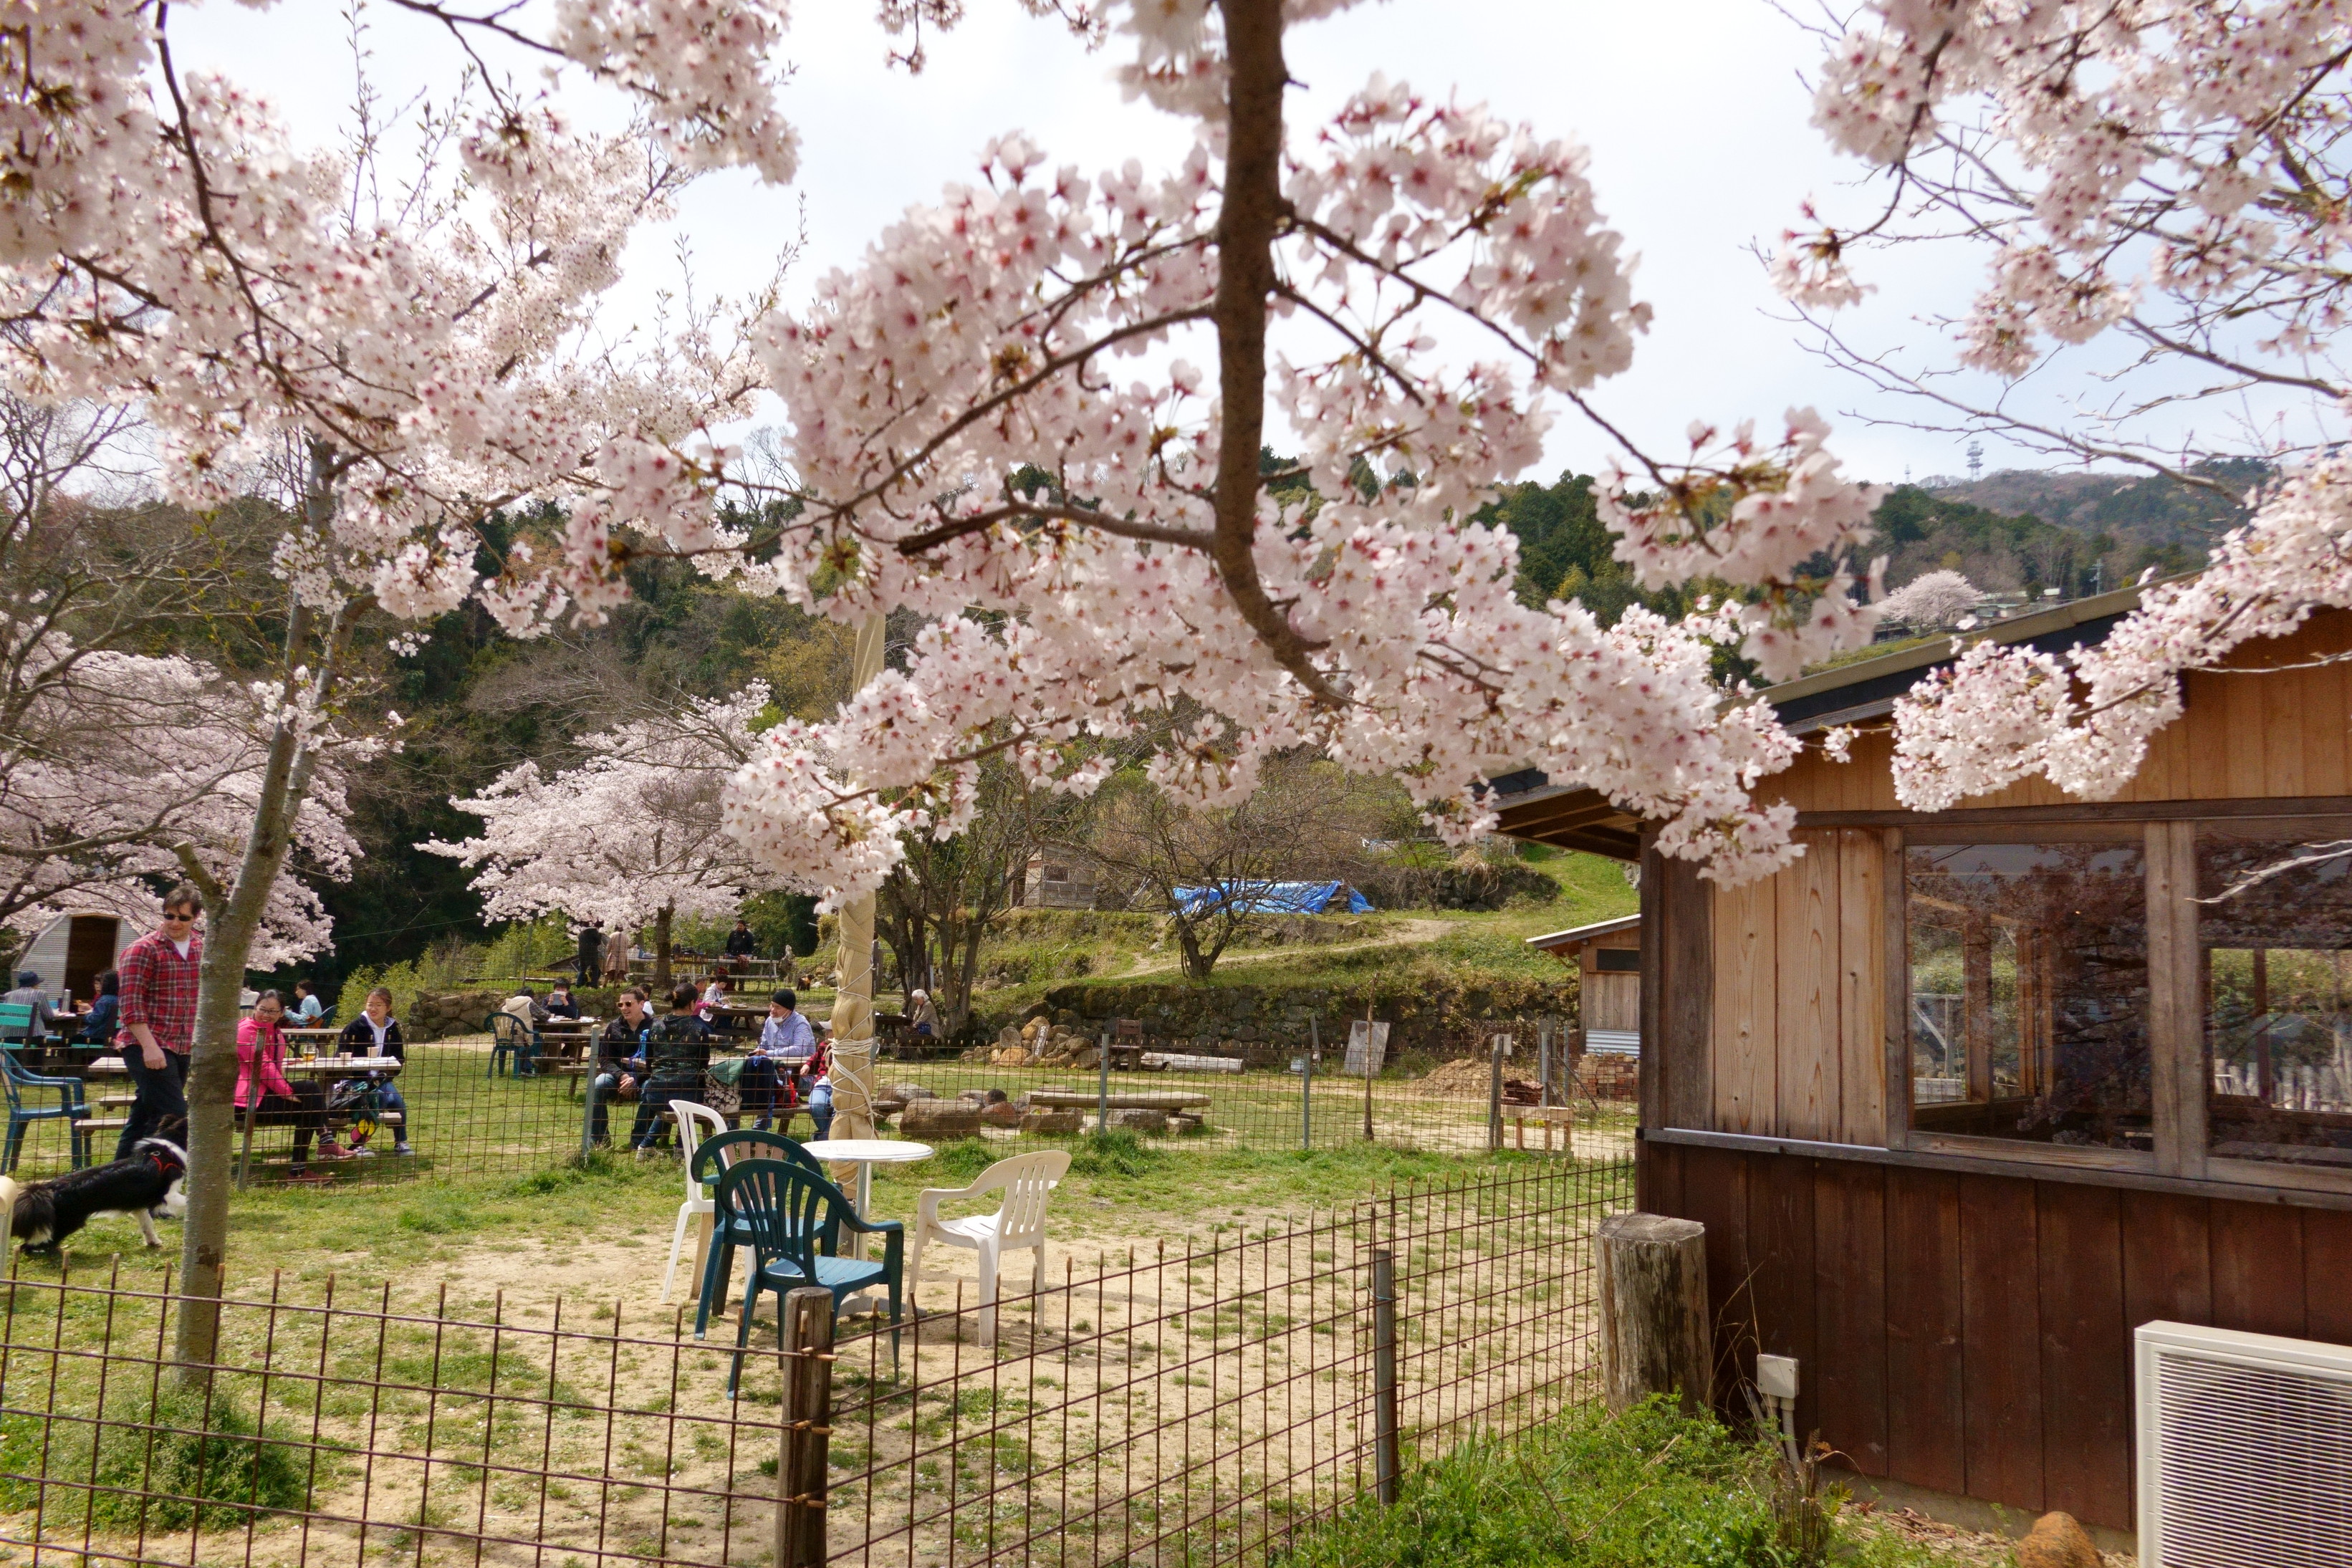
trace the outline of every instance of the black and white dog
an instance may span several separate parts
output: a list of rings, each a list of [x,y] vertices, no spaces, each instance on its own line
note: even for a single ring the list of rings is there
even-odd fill
[[[25,1183],[0,1175],[0,1204],[10,1216],[9,1231],[29,1251],[52,1253],[97,1215],[127,1214],[136,1218],[149,1249],[163,1245],[153,1222],[159,1217],[183,1218],[187,1204],[183,1188],[187,1161],[184,1146],[185,1122],[171,1117],[159,1129],[160,1135],[141,1140],[128,1157],[46,1180]]]

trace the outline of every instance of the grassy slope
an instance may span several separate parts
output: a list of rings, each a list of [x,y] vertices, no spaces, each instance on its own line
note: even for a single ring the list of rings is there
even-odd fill
[[[1248,932],[1228,953],[1257,953],[1279,946],[1283,956],[1220,967],[1210,984],[1276,988],[1336,985],[1415,967],[1514,979],[1553,981],[1564,974],[1557,960],[1526,946],[1527,937],[1634,913],[1639,899],[1617,863],[1596,856],[1538,850],[1526,862],[1558,883],[1560,896],[1549,903],[1528,902],[1497,912],[1411,910],[1315,919],[1326,942],[1279,941],[1279,932]],[[984,951],[982,971],[999,970],[1011,981],[982,991],[981,1010],[998,1017],[1026,1008],[1052,987],[1086,982],[1119,983],[1138,964],[1167,958],[1171,948],[1151,946],[1160,922],[1147,914],[1024,912]],[[1359,945],[1422,930],[1432,921],[1448,928],[1436,940],[1373,946]],[[1170,968],[1135,978],[1181,984],[1181,973]]]

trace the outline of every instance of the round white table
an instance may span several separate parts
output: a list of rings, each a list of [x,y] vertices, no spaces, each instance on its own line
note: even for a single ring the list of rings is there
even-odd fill
[[[935,1151],[929,1145],[911,1141],[872,1139],[827,1139],[806,1142],[802,1146],[806,1154],[824,1164],[854,1163],[857,1169],[854,1203],[860,1219],[869,1218],[873,1165],[884,1163],[912,1163],[930,1157]],[[864,1257],[864,1237],[858,1236],[856,1256]]]

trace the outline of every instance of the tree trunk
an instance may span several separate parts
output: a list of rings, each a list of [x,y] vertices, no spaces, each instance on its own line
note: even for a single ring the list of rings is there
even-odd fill
[[[1203,983],[1209,979],[1213,967],[1213,957],[1204,952],[1192,925],[1181,920],[1176,928],[1182,961],[1183,971],[1187,978],[1196,983]]]
[[[250,834],[232,886],[206,888],[209,917],[186,1094],[190,1116],[180,1309],[173,1350],[184,1380],[205,1383],[216,1355],[235,1140],[236,1037],[245,972],[271,887],[283,867],[315,765],[316,751],[303,747],[296,723],[281,718],[272,736],[269,754],[257,796]],[[286,692],[289,708],[301,683],[290,673],[302,667],[316,613],[297,601],[288,619]],[[355,616],[349,607],[331,618],[318,656],[317,692],[324,699]],[[191,874],[203,884],[202,871],[191,853],[182,856]]]
[[[657,914],[654,926],[655,962],[653,979],[653,988],[657,997],[666,998],[672,985],[672,930],[674,919],[674,905],[665,905]]]

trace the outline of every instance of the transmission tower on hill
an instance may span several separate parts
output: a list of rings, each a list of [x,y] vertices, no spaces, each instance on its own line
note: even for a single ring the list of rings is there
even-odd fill
[[[1980,443],[1973,441],[1965,451],[1972,483],[1980,478],[1983,453]]]

